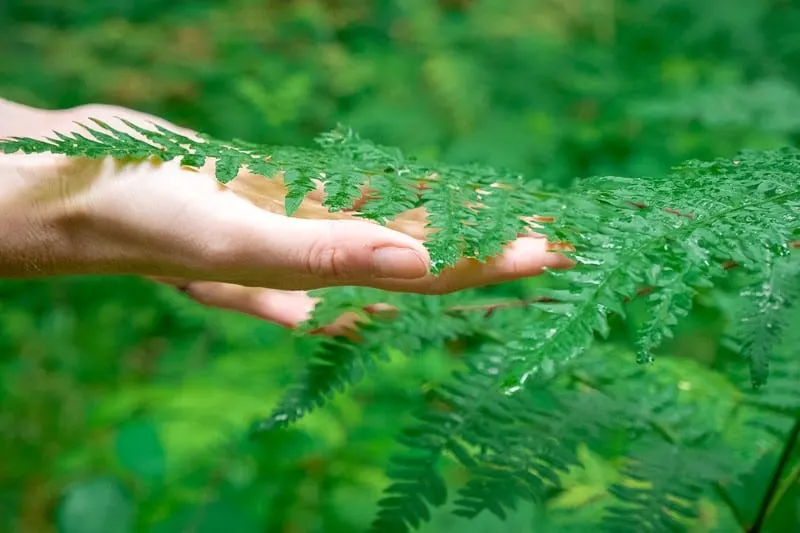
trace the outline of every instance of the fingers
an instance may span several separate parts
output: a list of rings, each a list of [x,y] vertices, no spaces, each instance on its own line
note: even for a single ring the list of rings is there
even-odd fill
[[[462,259],[454,267],[443,270],[437,277],[429,275],[419,279],[411,280],[390,279],[377,281],[373,287],[391,291],[425,294],[445,294],[461,290],[506,282],[521,278],[539,275],[546,269],[564,269],[574,267],[574,262],[555,250],[565,250],[571,247],[550,243],[543,237],[523,237],[511,243],[502,254],[483,262],[472,259]]]
[[[377,281],[373,286],[385,290],[426,294],[442,294],[467,288],[498,283],[541,273],[545,268],[558,269],[572,267],[573,263],[566,257],[552,250],[560,247],[549,244],[544,238],[528,237],[516,240],[503,254],[483,263],[473,260],[463,260],[454,267],[446,270],[438,277],[427,276],[417,280],[405,280],[389,279]],[[301,291],[291,291],[239,285],[229,283],[183,280],[175,278],[154,278],[155,280],[181,288],[189,297],[206,306],[235,311],[256,317],[289,328],[295,328],[309,319],[318,300]],[[342,336],[358,340],[358,327],[363,317],[355,313],[346,313],[333,322],[312,332],[319,335]],[[368,314],[377,314],[392,316],[397,310],[383,304],[377,304],[363,309]]]
[[[163,278],[153,277],[154,281],[171,285],[181,290],[192,299],[205,306],[234,311],[252,316],[289,328],[295,328],[301,323],[309,319],[318,300],[301,291],[288,291],[255,287],[247,287],[228,283],[184,280],[177,278]]]
[[[549,251],[547,239],[526,236],[512,243],[502,255],[483,262],[465,259],[435,277],[430,274],[430,257],[422,241],[429,236],[426,212],[420,208],[403,213],[387,227],[357,218],[352,213],[338,213],[336,219],[317,203],[308,200],[304,204],[309,211],[290,217],[283,216],[276,202],[283,199],[282,185],[265,178],[237,180],[232,182],[233,197],[243,197],[251,201],[235,208],[236,228],[228,224],[215,224],[216,240],[230,243],[203,271],[193,274],[194,278],[252,286],[289,290],[305,290],[333,286],[362,286],[394,291],[427,294],[444,294],[468,288],[500,283],[539,274],[545,269],[569,268],[573,264],[562,255]],[[315,218],[312,211],[318,207],[326,212]]]
[[[224,283],[195,281],[189,284],[185,291],[188,296],[206,306],[235,311],[256,317],[288,328],[292,328],[309,319],[316,304],[316,300],[303,291],[286,291],[274,289],[265,289]]]
[[[364,221],[296,219],[265,213],[265,217],[237,234],[241,240],[236,255],[228,255],[228,264],[220,267],[217,272],[228,272],[226,279],[215,277],[211,279],[251,286],[269,287],[290,290],[305,290],[331,286],[361,286],[393,291],[426,294],[443,294],[470,288],[500,283],[540,274],[546,269],[562,269],[572,267],[573,263],[563,255],[554,251],[554,246],[542,236],[525,236],[511,243],[502,254],[483,262],[466,258],[435,276],[430,274],[430,256],[421,241],[398,231]]]
[[[232,284],[216,282],[194,281],[178,278],[150,277],[154,281],[175,287],[197,302],[208,307],[233,311],[253,316],[286,328],[293,329],[310,318],[313,310],[319,300],[311,297],[305,291],[287,291],[254,287],[248,287]],[[311,332],[312,335],[345,336],[353,340],[358,340],[358,327],[364,317],[356,313],[345,313],[336,319],[333,323],[325,325]],[[394,314],[395,309],[384,304],[374,304],[363,309],[368,314]]]
[[[443,294],[464,289],[508,281],[522,277],[540,274],[546,268],[557,269],[573,267],[573,262],[553,249],[566,249],[570,248],[550,244],[542,237],[525,237],[517,240],[502,254],[484,263],[473,260],[463,260],[454,267],[446,270],[438,277],[428,276],[415,280],[383,279],[370,285],[385,290],[426,294]],[[247,314],[289,328],[294,328],[309,319],[318,300],[304,292],[262,288],[254,286],[243,286],[230,283],[182,280],[175,278],[154,278],[155,280],[182,288],[187,295],[203,305]],[[311,333],[333,336],[344,336],[357,340],[359,322],[364,318],[354,313],[346,313],[333,322]],[[397,310],[382,304],[377,304],[364,309],[369,314],[394,314]],[[301,283],[314,284],[309,279]]]

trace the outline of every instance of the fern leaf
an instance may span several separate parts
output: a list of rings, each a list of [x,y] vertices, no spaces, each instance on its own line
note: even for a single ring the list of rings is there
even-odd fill
[[[508,379],[520,381],[541,369],[543,362],[560,363],[573,358],[592,344],[594,334],[607,330],[607,317],[611,310],[624,315],[623,303],[635,297],[642,286],[657,285],[670,292],[665,298],[655,297],[646,302],[651,320],[642,330],[640,359],[649,360],[649,353],[668,333],[675,319],[688,312],[690,299],[696,288],[707,287],[726,274],[723,263],[732,259],[746,268],[758,267],[766,258],[786,253],[793,227],[800,217],[800,187],[796,176],[800,173],[800,151],[784,150],[773,152],[744,154],[738,160],[720,160],[710,163],[690,162],[678,168],[676,174],[663,178],[641,179],[606,177],[584,180],[578,184],[573,194],[557,201],[564,203],[563,211],[554,224],[543,227],[543,232],[569,240],[579,251],[573,258],[579,263],[575,269],[553,274],[576,294],[566,305],[550,310],[550,318],[537,321],[506,347],[517,360]],[[674,267],[654,270],[653,265],[660,258],[680,267],[686,273],[675,278]],[[754,225],[753,212],[761,212],[764,218]],[[655,324],[658,316],[668,317],[668,324]],[[760,182],[763,173],[771,177],[767,184]]]
[[[123,121],[138,137],[115,129],[100,121],[95,121],[100,130],[80,125],[92,138],[73,132],[44,140],[13,138],[0,141],[0,151],[10,153],[21,151],[28,153],[50,152],[75,157],[133,159],[157,158],[164,161],[179,159],[183,165],[198,167],[210,158],[215,160],[215,177],[224,184],[234,179],[243,167],[268,179],[282,171],[287,188],[285,208],[288,215],[294,214],[308,193],[316,189],[317,183],[322,183],[326,193],[324,204],[331,212],[348,208],[361,196],[361,188],[369,182],[374,193],[362,205],[361,216],[382,222],[413,206],[426,205],[434,233],[427,245],[431,254],[433,274],[464,256],[485,256],[497,251],[516,235],[511,230],[522,223],[512,217],[525,213],[523,197],[518,194],[505,196],[506,216],[497,219],[489,212],[479,215],[477,192],[482,183],[480,176],[495,176],[495,173],[475,168],[442,169],[440,179],[428,180],[432,172],[428,166],[407,162],[397,150],[380,146],[361,139],[351,131],[340,128],[318,138],[319,149],[262,146],[237,140],[223,142],[201,134],[198,141],[159,126],[150,128]],[[418,189],[419,180],[430,181],[431,186],[420,195]],[[480,225],[494,219],[495,223],[487,233],[482,233]],[[515,207],[508,206],[514,200]]]
[[[800,299],[800,261],[795,257],[782,257],[773,259],[766,257],[761,270],[739,294],[742,305],[736,309],[732,337],[738,341],[740,353],[749,361],[751,381],[756,388],[766,384],[769,374],[769,357],[783,337],[784,330],[790,326],[794,307]]]
[[[455,176],[445,174],[438,177],[423,194],[429,214],[429,224],[437,230],[431,235],[427,245],[431,255],[431,272],[438,272],[446,266],[455,264],[458,259],[465,255],[465,241],[475,241],[479,231],[476,205],[479,198],[475,189]]]
[[[707,448],[673,444],[655,439],[648,439],[640,443],[634,453],[630,455],[623,473],[625,478],[623,482],[612,485],[610,492],[619,502],[609,508],[603,522],[603,529],[611,533],[669,533],[686,530],[688,521],[698,516],[697,502],[709,484],[726,477],[729,464],[727,458],[720,456],[719,447],[712,446]]]
[[[672,337],[672,331],[681,319],[687,316],[692,308],[695,289],[688,283],[687,279],[691,271],[691,264],[687,262],[680,265],[671,266],[654,264],[651,277],[653,290],[646,300],[646,319],[637,332],[637,343],[638,347],[637,360],[640,363],[653,362],[652,351],[660,345],[664,339]]]
[[[413,527],[430,519],[429,506],[440,507],[446,502],[447,495],[427,493],[424,488],[432,486],[431,473],[448,449],[461,461],[470,466],[475,464],[460,438],[468,425],[485,416],[484,408],[497,400],[500,371],[504,362],[497,352],[485,352],[468,362],[468,372],[459,372],[454,375],[453,384],[434,393],[435,410],[427,410],[417,414],[418,425],[405,430],[400,442],[411,451],[391,458],[392,465],[387,472],[390,478],[403,483],[391,485],[394,489],[378,502],[379,512],[373,523],[370,531],[376,533],[387,531],[407,532],[409,525]],[[419,494],[425,495],[425,501],[420,502]],[[397,477],[397,472],[402,472],[402,478]]]
[[[542,502],[548,490],[560,486],[559,475],[580,464],[577,455],[577,446],[588,435],[596,435],[603,429],[610,426],[614,419],[615,407],[607,398],[597,394],[577,394],[561,391],[555,396],[528,386],[523,394],[501,395],[490,411],[465,432],[464,439],[475,447],[481,447],[483,451],[475,455],[476,467],[469,467],[472,478],[459,492],[460,499],[455,502],[457,515],[472,518],[486,510],[501,519],[506,519],[507,512],[515,510],[519,501]]]
[[[455,316],[442,316],[444,308],[459,300],[459,296],[446,296],[426,299],[425,304],[414,308],[406,303],[411,297],[402,294],[384,295],[382,299],[388,305],[403,309],[405,313],[393,318],[367,317],[363,309],[376,301],[373,289],[347,288],[324,292],[329,296],[315,310],[313,318],[305,329],[312,329],[331,322],[346,312],[359,312],[364,320],[358,332],[360,338],[357,342],[343,337],[321,341],[319,350],[310,357],[303,374],[279,403],[270,416],[253,429],[257,432],[285,427],[321,405],[336,394],[360,381],[368,369],[372,369],[380,361],[388,361],[392,350],[412,354],[433,348],[441,348],[446,341],[471,332],[475,326],[466,318]]]
[[[770,379],[767,385],[755,388],[743,386],[744,398],[749,404],[770,412],[794,418],[800,416],[800,356],[796,347],[800,344],[800,330],[795,327],[782,328],[782,334],[777,341],[769,341],[772,346],[770,353]],[[787,325],[794,326],[800,323],[800,305],[795,305],[782,317]],[[798,278],[794,278],[795,286]]]

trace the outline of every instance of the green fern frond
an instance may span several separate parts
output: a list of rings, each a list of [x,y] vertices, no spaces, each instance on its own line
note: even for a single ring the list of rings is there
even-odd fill
[[[760,270],[750,276],[750,281],[739,293],[741,306],[736,307],[732,336],[738,343],[738,350],[749,363],[751,380],[754,386],[759,387],[766,383],[769,375],[769,359],[775,348],[783,339],[785,329],[791,326],[795,307],[800,301],[800,253],[793,256],[773,258],[767,256]]]
[[[606,394],[617,411],[617,429],[625,428],[629,451],[626,456],[622,480],[608,488],[612,499],[604,519],[604,531],[646,531],[659,532],[688,531],[691,519],[696,516],[698,502],[714,485],[733,481],[748,468],[748,462],[734,459],[733,449],[717,437],[725,426],[736,435],[753,433],[745,419],[737,417],[736,401],[740,398],[732,387],[727,397],[718,389],[704,400],[692,393],[692,381],[681,383],[663,372],[653,372],[653,367],[625,364],[624,355],[615,353],[609,350],[592,351],[572,374],[577,383]],[[711,407],[715,402],[727,406],[725,412]],[[731,420],[719,419],[722,412],[727,413]]]
[[[451,456],[470,472],[471,480],[459,492],[455,513],[461,516],[473,517],[486,510],[502,518],[522,500],[541,500],[547,487],[557,484],[558,475],[577,463],[574,450],[581,438],[610,423],[618,413],[603,398],[574,395],[554,397],[540,387],[548,381],[540,376],[531,378],[524,387],[509,393],[503,385],[503,377],[511,361],[504,353],[502,345],[488,344],[466,360],[467,371],[455,373],[451,382],[434,391],[431,409],[418,413],[418,425],[404,430],[400,441],[409,451],[393,459],[388,474],[395,482],[379,503],[380,511],[370,531],[405,531],[431,518],[429,508],[442,506],[446,499],[420,498],[431,485],[430,467],[438,464],[445,455]],[[403,478],[394,477],[399,468]]]
[[[461,300],[462,295],[455,295],[427,298],[422,305],[412,306],[407,302],[412,298],[403,294],[384,294],[381,299],[385,305],[405,310],[395,317],[368,316],[364,309],[376,301],[376,290],[363,288],[344,288],[330,291],[315,311],[313,318],[305,329],[313,329],[328,324],[346,312],[358,312],[364,320],[358,329],[359,342],[343,337],[322,340],[318,350],[310,356],[303,374],[284,396],[271,415],[259,424],[253,431],[266,431],[287,426],[321,405],[336,394],[359,382],[368,370],[374,368],[378,362],[388,362],[393,350],[412,354],[433,348],[441,348],[447,340],[472,333],[475,327],[468,318],[444,313],[446,308]]]
[[[467,372],[456,372],[452,383],[434,392],[433,408],[417,414],[418,425],[403,431],[401,442],[410,451],[393,457],[387,475],[396,481],[385,492],[386,496],[378,502],[379,512],[371,527],[371,532],[405,532],[430,519],[429,506],[440,507],[447,501],[447,492],[432,489],[439,487],[434,481],[433,473],[443,455],[449,452],[465,465],[474,466],[475,462],[461,438],[468,426],[493,411],[491,406],[498,398],[499,376],[503,361],[495,351],[488,351],[467,361]]]
[[[710,484],[726,476],[729,463],[716,446],[695,446],[677,445],[655,439],[649,439],[640,443],[634,453],[630,455],[623,473],[624,481],[613,485],[609,490],[618,502],[609,508],[603,522],[603,530],[612,533],[667,533],[686,530],[690,520],[698,516],[697,501]]]
[[[606,177],[583,180],[567,197],[557,199],[564,205],[554,224],[545,225],[541,232],[570,241],[579,251],[572,257],[579,263],[576,269],[553,273],[572,292],[567,305],[557,308],[548,319],[536,321],[507,346],[510,356],[517,359],[509,379],[521,380],[537,370],[545,359],[558,363],[570,360],[591,345],[595,334],[607,331],[607,315],[613,311],[624,316],[624,302],[637,296],[643,285],[669,292],[663,297],[653,297],[645,303],[650,320],[640,332],[640,360],[650,360],[649,352],[668,334],[678,318],[688,312],[696,288],[712,286],[715,280],[726,274],[725,263],[732,260],[745,269],[759,269],[765,258],[787,254],[792,231],[800,218],[800,152],[791,150],[761,153],[746,153],[736,160],[719,160],[711,163],[691,162],[677,168],[675,174],[662,178],[637,179]],[[655,269],[653,265],[666,262],[669,268]]]
[[[481,450],[475,456],[476,466],[470,468],[471,479],[459,492],[460,499],[454,502],[457,515],[473,518],[485,510],[504,520],[509,511],[514,511],[520,501],[541,502],[546,498],[547,491],[560,486],[560,475],[568,472],[571,467],[580,466],[577,451],[578,444],[587,438],[598,435],[615,421],[616,407],[608,398],[598,394],[571,393],[561,390],[558,395],[529,387],[519,393],[501,396],[488,414],[465,432],[464,440]]]
[[[754,389],[749,387],[744,391],[745,401],[749,404],[771,412],[794,418],[800,417],[800,356],[797,349],[800,338],[796,328],[792,328],[792,333],[784,336],[780,344],[775,347],[770,356],[770,377],[768,385]],[[800,313],[796,309],[792,316],[792,325],[799,324]]]

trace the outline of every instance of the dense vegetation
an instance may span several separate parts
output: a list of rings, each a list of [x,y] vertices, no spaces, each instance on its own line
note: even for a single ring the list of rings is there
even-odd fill
[[[340,120],[382,143],[397,144],[421,159],[416,176],[434,168],[442,179],[422,197],[442,233],[428,245],[445,264],[461,253],[481,255],[516,233],[519,213],[554,214],[544,230],[575,244],[578,269],[452,296],[420,297],[344,289],[326,292],[321,317],[382,300],[404,311],[365,328],[361,342],[299,338],[248,318],[202,309],[142,281],[85,279],[3,284],[2,424],[6,457],[0,476],[2,519],[17,531],[180,531],[317,531],[394,530],[432,515],[422,531],[742,531],[764,520],[764,531],[786,531],[800,524],[800,447],[791,445],[800,427],[800,360],[796,351],[800,268],[794,246],[800,238],[800,158],[789,146],[797,144],[798,61],[800,10],[787,2],[750,2],[734,9],[721,2],[607,2],[591,4],[510,1],[440,2],[169,2],[139,3],[8,3],[0,13],[14,24],[3,45],[2,96],[50,107],[104,100],[143,109],[226,138],[286,146],[310,146],[311,138]],[[468,160],[527,173],[487,207],[481,233],[466,232],[462,221],[477,219],[445,185],[516,178],[516,174],[476,172]],[[322,148],[334,151],[344,170],[355,150],[368,150],[382,179],[390,179],[382,147],[334,134]],[[245,429],[271,411],[276,425],[309,413],[288,429],[262,423],[254,440]],[[392,216],[395,204],[376,202],[372,217]],[[356,386],[316,410],[331,393],[352,382]],[[439,509],[447,489],[455,515]],[[608,174],[635,178],[572,178]],[[121,149],[111,140],[99,153]]]

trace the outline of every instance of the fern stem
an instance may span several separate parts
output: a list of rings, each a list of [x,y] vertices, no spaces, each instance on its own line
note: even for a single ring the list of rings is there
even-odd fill
[[[739,508],[721,483],[715,483],[714,488],[717,495],[728,508],[735,519],[741,528],[743,532],[747,532],[748,528],[748,522]]]
[[[800,418],[799,416],[790,432],[781,456],[771,479],[767,490],[761,502],[757,516],[753,524],[747,531],[747,533],[761,533],[763,527],[767,518],[771,507],[771,503],[777,491],[780,484],[782,474],[788,465],[793,450],[800,436]]]
[[[767,514],[768,517],[777,507],[790,488],[797,483],[800,482],[800,464],[797,464],[792,470],[776,492],[770,505]]]

